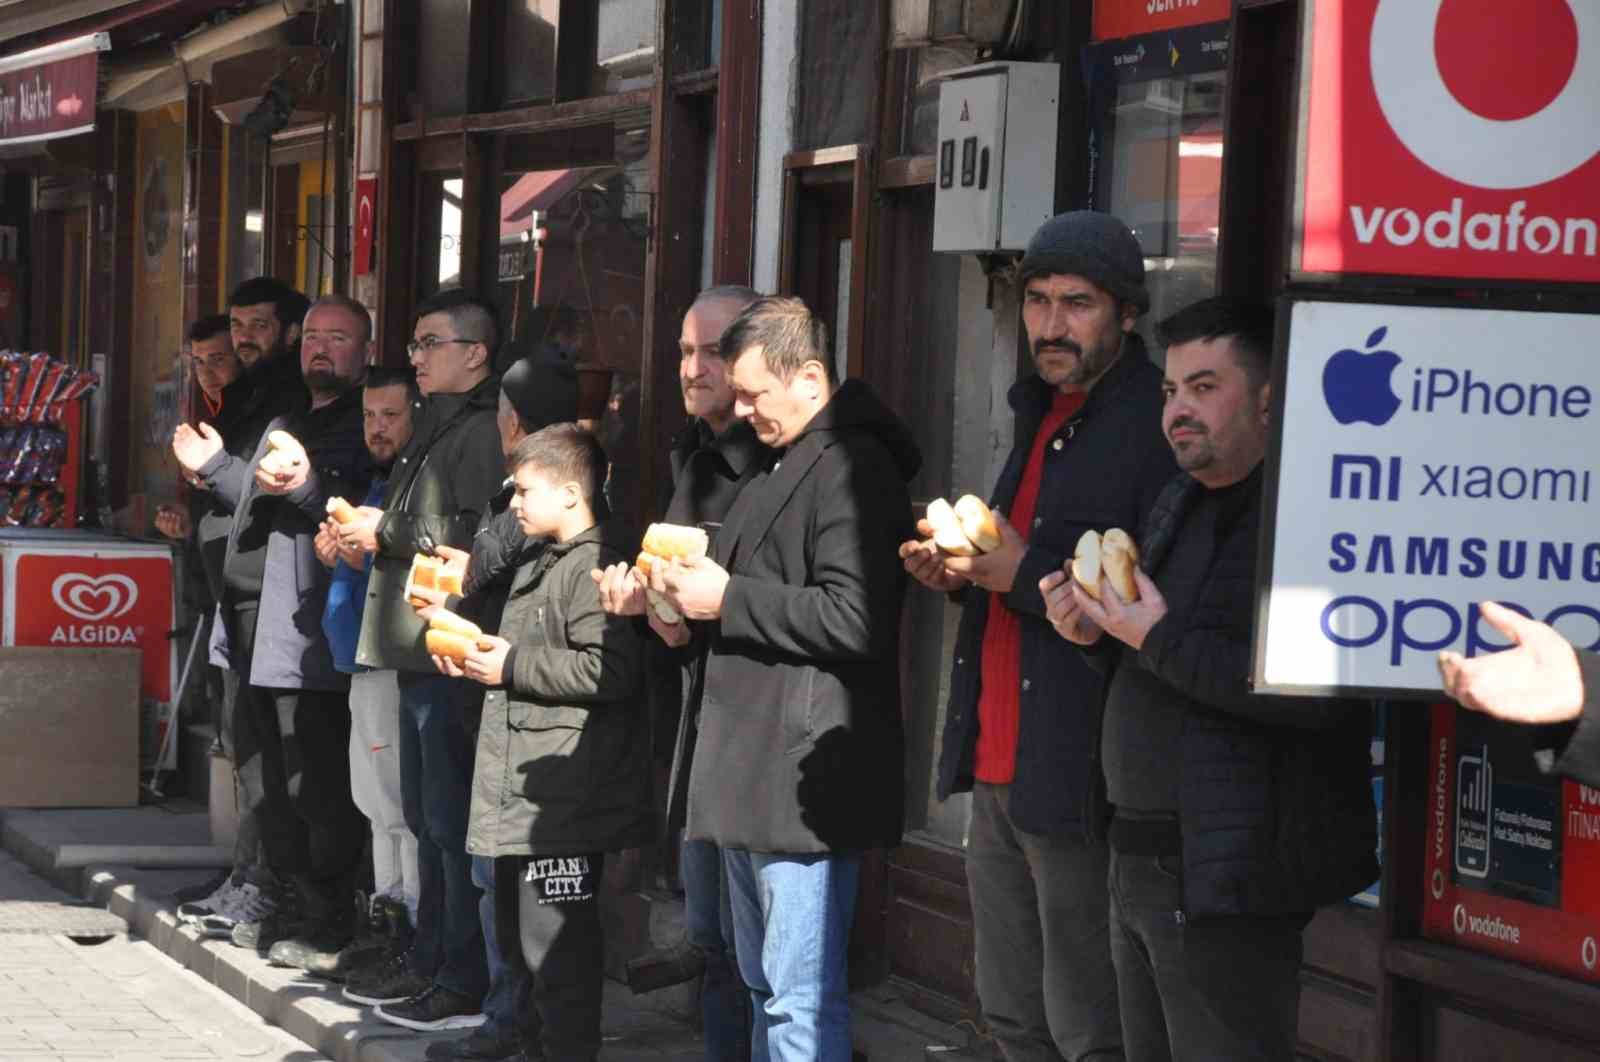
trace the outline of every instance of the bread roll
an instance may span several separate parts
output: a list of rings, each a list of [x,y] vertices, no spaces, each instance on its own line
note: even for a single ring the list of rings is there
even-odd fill
[[[306,459],[306,453],[303,447],[295,437],[287,432],[280,429],[268,433],[267,440],[269,451],[283,455],[280,460],[290,465],[303,463]]]
[[[357,514],[355,508],[342,497],[330,497],[326,504],[326,510],[331,518],[341,525],[347,524],[356,519]]]
[[[1071,573],[1076,582],[1095,600],[1101,600],[1100,584],[1102,573],[1102,544],[1100,534],[1091,528],[1081,536],[1075,548],[1071,569]]]
[[[998,549],[1003,542],[993,513],[983,501],[975,495],[967,494],[956,501],[952,508],[964,536],[980,551],[989,552]]]
[[[641,546],[642,552],[664,559],[696,559],[706,556],[710,543],[706,533],[702,528],[662,523],[653,523],[647,529]]]
[[[1125,531],[1113,527],[1102,535],[1091,529],[1082,535],[1076,545],[1071,574],[1092,598],[1103,601],[1101,579],[1108,579],[1123,600],[1131,602],[1139,599],[1138,587],[1133,573],[1138,564],[1139,556],[1137,546]]]
[[[1109,580],[1123,600],[1131,602],[1139,600],[1139,593],[1134,571],[1139,561],[1138,548],[1129,534],[1119,528],[1111,528],[1101,538],[1101,567],[1104,577]]]
[[[481,637],[483,632],[479,626],[453,612],[446,609],[438,609],[429,621],[429,630],[444,631],[460,635],[470,640],[474,640]]]
[[[425,635],[426,648],[430,654],[448,658],[459,664],[463,664],[475,644],[473,639],[451,631],[430,628]]]
[[[651,554],[641,551],[638,555],[635,562],[635,567],[647,580],[650,576],[653,568],[653,563],[655,559]]]
[[[948,502],[942,498],[935,498],[927,504],[926,519],[932,530],[934,543],[940,550],[949,555],[969,557],[977,554],[978,550],[964,533],[955,512]]]

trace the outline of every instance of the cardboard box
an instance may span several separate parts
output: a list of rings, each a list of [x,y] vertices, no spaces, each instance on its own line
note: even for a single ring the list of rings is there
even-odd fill
[[[137,648],[94,648],[0,647],[0,807],[120,807],[138,804],[140,680],[143,653]]]

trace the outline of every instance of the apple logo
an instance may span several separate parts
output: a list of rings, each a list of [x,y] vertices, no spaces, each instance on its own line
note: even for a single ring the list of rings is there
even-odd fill
[[[1402,359],[1393,351],[1372,349],[1382,342],[1387,332],[1386,325],[1371,332],[1366,342],[1367,353],[1348,348],[1337,351],[1327,360],[1322,377],[1323,392],[1329,411],[1341,425],[1360,421],[1380,426],[1391,420],[1402,403],[1390,386],[1390,377]]]

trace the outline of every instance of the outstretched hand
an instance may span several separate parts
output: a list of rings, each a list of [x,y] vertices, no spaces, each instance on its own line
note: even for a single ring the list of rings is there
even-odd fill
[[[1452,651],[1441,652],[1437,660],[1445,693],[1464,707],[1506,720],[1527,724],[1547,724],[1573,720],[1581,714],[1585,697],[1582,676],[1574,647],[1549,625],[1532,620],[1496,602],[1482,603],[1481,616],[1513,643],[1508,649],[1470,659]]]

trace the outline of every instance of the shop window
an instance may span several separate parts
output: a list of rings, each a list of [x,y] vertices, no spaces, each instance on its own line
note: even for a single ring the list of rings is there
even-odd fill
[[[880,82],[884,34],[882,5],[851,0],[803,0],[800,21],[800,60],[794,148],[800,150],[876,141],[877,95],[873,90]]]
[[[417,7],[417,85],[423,109],[429,116],[458,115],[467,111],[469,68],[468,60],[470,0],[419,0]],[[511,67],[527,62],[527,56],[522,56]]]
[[[1114,214],[1130,226],[1144,250],[1152,308],[1146,322],[1155,321],[1181,307],[1215,292],[1223,147],[1223,105],[1228,44],[1228,23],[1214,23],[1094,45],[1086,51],[1091,129],[1091,196],[1095,208]]]
[[[905,51],[902,69],[904,78],[900,88],[902,104],[898,154],[903,156],[932,155],[937,148],[938,132],[939,76],[949,70],[977,63],[975,46],[967,44],[938,44]]]
[[[459,286],[462,260],[463,204],[463,179],[459,173],[431,173],[422,175],[420,201],[416,296],[419,301],[446,287]]]
[[[502,366],[527,355],[558,356],[577,365],[586,408],[612,463],[606,492],[614,508],[632,518],[638,503],[639,421],[646,259],[652,180],[648,162],[648,127],[616,131],[608,160],[586,150],[581,165],[506,172],[502,184],[496,296],[504,335]],[[507,139],[508,159],[525,154],[520,137]]]

